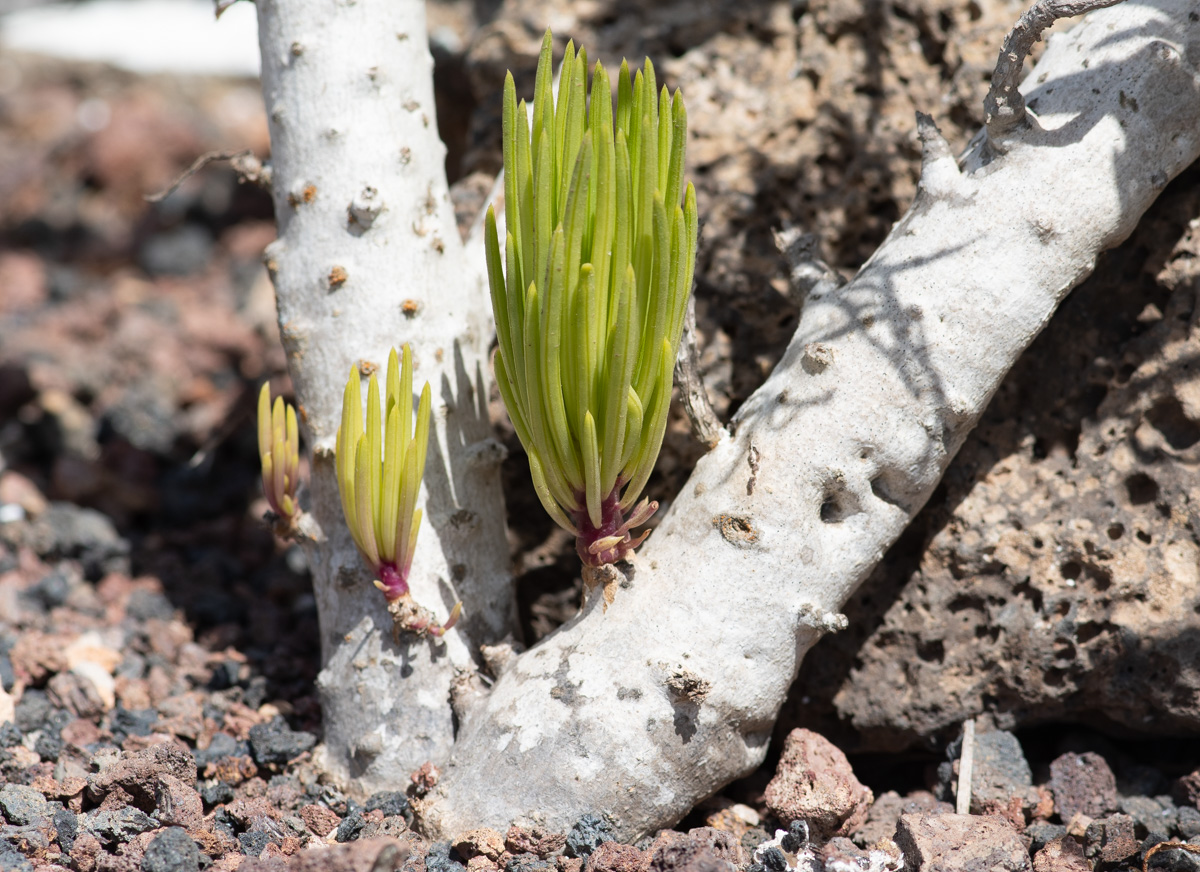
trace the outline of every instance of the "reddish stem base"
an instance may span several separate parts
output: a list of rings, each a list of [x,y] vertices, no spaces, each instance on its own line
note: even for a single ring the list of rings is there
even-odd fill
[[[572,512],[572,520],[579,531],[576,543],[577,552],[585,565],[598,567],[624,560],[650,534],[647,530],[635,538],[630,531],[634,527],[644,524],[658,508],[658,503],[644,499],[636,505],[627,520],[620,506],[620,482],[614,491],[601,502],[601,523],[597,526],[593,525],[586,507]],[[585,495],[579,495],[579,504],[585,503]]]

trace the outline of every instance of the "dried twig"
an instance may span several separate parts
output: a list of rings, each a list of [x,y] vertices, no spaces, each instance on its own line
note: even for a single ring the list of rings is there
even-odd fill
[[[1180,842],[1168,842],[1164,841],[1157,844],[1150,848],[1144,855],[1142,867],[1142,872],[1148,872],[1148,865],[1151,858],[1161,850],[1174,849],[1184,850],[1194,854],[1200,854],[1200,845],[1196,845]]]
[[[1004,136],[1027,120],[1026,105],[1018,87],[1023,70],[1023,64],[1033,45],[1040,40],[1043,32],[1057,20],[1077,16],[1098,9],[1115,5],[1122,0],[1041,0],[1024,13],[1006,38],[998,59],[984,103],[988,139],[996,152],[1003,152],[1001,141]]]
[[[168,186],[157,193],[145,195],[144,199],[151,203],[158,203],[165,199],[191,177],[211,163],[229,160],[242,181],[246,181],[269,188],[270,184],[270,168],[255,157],[250,149],[244,149],[236,152],[212,151],[201,155]]]
[[[956,813],[961,814],[969,814],[971,801],[971,789],[975,732],[975,723],[973,719],[968,719],[963,726],[963,733],[960,757],[959,776],[956,803]]]
[[[699,357],[696,346],[695,303],[694,295],[688,302],[682,336],[675,364],[675,378],[680,387],[681,399],[695,438],[710,449],[716,446],[726,432],[708,398],[699,368]]]

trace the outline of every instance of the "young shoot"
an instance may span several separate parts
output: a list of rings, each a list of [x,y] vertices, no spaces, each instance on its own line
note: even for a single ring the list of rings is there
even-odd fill
[[[542,503],[554,520],[577,537],[577,550],[586,565],[599,566],[621,560],[645,538],[629,532],[652,517],[658,503],[638,499],[655,464],[666,427],[675,358],[692,283],[697,237],[695,189],[683,179],[687,121],[682,96],[658,89],[650,59],[632,79],[624,61],[618,75],[615,114],[608,74],[600,63],[595,64],[589,98],[586,52],[567,45],[556,102],[552,90],[552,37],[548,30],[540,51],[531,118],[523,100],[518,104],[511,72],[505,79],[503,107],[505,241],[501,249],[494,209],[485,218],[487,264],[499,346],[495,359],[496,379],[514,427],[528,454],[532,479]]]
[[[345,520],[359,551],[375,576],[374,584],[385,596],[397,630],[441,636],[455,624],[461,612],[461,602],[456,604],[444,626],[437,623],[431,612],[412,601],[408,581],[423,511],[415,506],[425,467],[430,420],[431,392],[426,382],[417,405],[415,431],[413,424],[413,385],[411,349],[405,344],[401,362],[394,349],[390,352],[386,375],[386,395],[381,406],[381,394],[375,374],[369,377],[364,425],[359,369],[352,367],[343,397],[342,418],[336,441],[337,478]]]
[[[278,517],[280,526],[285,530],[292,529],[301,511],[296,496],[299,479],[299,438],[295,408],[277,396],[272,406],[269,384],[263,383],[258,402],[258,442],[262,473],[263,490],[272,512]]]

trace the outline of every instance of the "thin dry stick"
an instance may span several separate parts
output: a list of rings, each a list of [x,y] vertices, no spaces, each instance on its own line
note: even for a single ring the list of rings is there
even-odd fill
[[[688,300],[682,336],[675,364],[675,378],[680,387],[680,394],[684,410],[689,420],[694,437],[710,449],[717,445],[725,431],[707,395],[699,368],[699,357],[696,345],[695,296]]]
[[[1179,849],[1187,851],[1194,854],[1200,854],[1200,846],[1179,842],[1160,842],[1148,850],[1144,856],[1142,867],[1142,872],[1148,872],[1148,865],[1151,858],[1157,853],[1162,850],[1173,849]]]
[[[956,813],[961,814],[969,814],[971,799],[971,788],[975,732],[975,723],[973,719],[968,719],[963,725],[963,733],[956,804]]]
[[[262,164],[252,157],[252,149],[244,149],[236,152],[212,151],[201,155],[168,186],[157,193],[144,195],[147,202],[155,204],[161,202],[181,186],[185,181],[211,163],[221,161],[231,161],[236,169],[246,180],[258,183],[262,183],[259,177],[263,170]]]
[[[1034,44],[1041,39],[1042,33],[1057,20],[1083,14],[1098,9],[1115,5],[1123,0],[1040,0],[1034,6],[1024,13],[1005,40],[992,77],[990,89],[984,101],[987,136],[993,147],[1000,153],[1005,149],[999,144],[1005,135],[1026,121],[1027,113],[1025,101],[1018,88],[1025,60]]]

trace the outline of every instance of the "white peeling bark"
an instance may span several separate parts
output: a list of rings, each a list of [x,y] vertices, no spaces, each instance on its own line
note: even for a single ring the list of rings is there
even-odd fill
[[[266,256],[276,286],[281,332],[313,457],[311,512],[326,538],[307,543],[320,618],[323,669],[318,680],[324,715],[324,763],[336,777],[359,793],[402,788],[422,762],[443,760],[453,741],[454,722],[448,698],[457,673],[469,669],[480,644],[495,642],[511,631],[513,608],[498,466],[504,449],[492,439],[486,411],[489,370],[486,355],[492,329],[482,258],[466,260],[453,217],[443,167],[445,150],[438,138],[423,3],[412,0],[364,0],[324,3],[307,0],[258,0],[264,95],[271,130],[274,198],[280,236]],[[420,503],[425,513],[410,581],[415,598],[444,621],[457,598],[465,604],[464,618],[444,641],[406,637],[393,644],[391,618],[342,521],[333,460],[342,393],[350,366],[362,360],[384,368],[389,348],[412,344],[417,387],[429,380],[434,399],[431,441]]]
[[[961,171],[930,122],[923,125],[926,157],[917,201],[856,278],[842,288],[810,296],[796,334],[778,368],[740,411],[734,432],[703,459],[605,613],[596,595],[579,616],[516,661],[480,709],[470,714],[440,786],[423,812],[428,830],[442,834],[518,820],[564,832],[585,812],[611,813],[621,837],[635,838],[679,819],[695,802],[761,763],[775,717],[805,652],[925,501],[1007,371],[1047,322],[1065,294],[1091,272],[1098,254],[1124,239],[1164,185],[1200,154],[1200,27],[1189,21],[1191,0],[1156,0],[1099,11],[1052,44],[1024,86],[1036,121],[1006,135],[1005,152],[985,166],[969,154]]]

